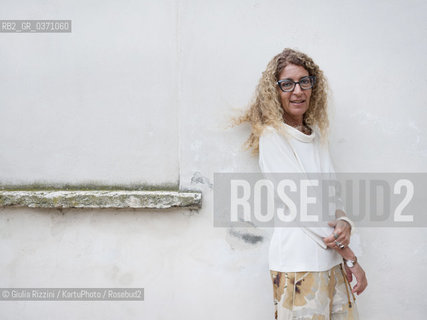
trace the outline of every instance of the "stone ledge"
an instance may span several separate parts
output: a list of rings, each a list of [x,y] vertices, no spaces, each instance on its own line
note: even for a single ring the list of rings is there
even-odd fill
[[[197,209],[201,208],[202,193],[197,191],[144,191],[138,190],[134,191],[128,190],[117,190],[113,191],[99,190],[39,190],[35,191],[29,190],[3,190],[0,190],[0,207],[18,207],[41,208],[55,208],[59,209],[66,208],[115,208],[119,209],[134,208],[140,209],[144,208],[151,209],[165,209],[175,207],[179,207],[193,209]]]

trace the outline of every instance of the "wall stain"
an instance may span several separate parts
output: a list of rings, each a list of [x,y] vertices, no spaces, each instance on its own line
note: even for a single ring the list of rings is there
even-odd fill
[[[211,183],[209,179],[207,177],[203,176],[202,175],[199,171],[196,171],[193,175],[191,179],[191,184],[196,184],[198,183],[207,185],[211,190],[213,187],[213,183]]]
[[[258,242],[262,242],[264,239],[264,237],[262,236],[249,233],[241,233],[231,229],[229,231],[230,235],[241,239],[247,243],[252,244],[257,244]]]

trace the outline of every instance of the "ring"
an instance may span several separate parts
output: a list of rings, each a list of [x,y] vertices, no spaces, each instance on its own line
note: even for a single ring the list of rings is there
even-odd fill
[[[337,241],[335,241],[335,243],[340,249],[344,249],[345,247],[341,242]]]
[[[333,234],[335,239],[337,239],[339,235],[336,233]]]

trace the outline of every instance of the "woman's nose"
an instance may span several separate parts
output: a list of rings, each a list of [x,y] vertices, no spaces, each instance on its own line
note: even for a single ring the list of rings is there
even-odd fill
[[[295,87],[293,91],[294,94],[298,94],[302,92],[301,88],[299,83],[294,85],[296,86]]]

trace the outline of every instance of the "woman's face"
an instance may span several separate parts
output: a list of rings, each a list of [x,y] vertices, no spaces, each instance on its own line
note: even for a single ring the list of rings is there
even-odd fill
[[[288,92],[284,92],[279,88],[277,88],[278,92],[279,92],[281,104],[284,111],[284,118],[296,121],[302,121],[302,118],[305,112],[308,110],[312,89],[302,90],[299,84],[297,84],[293,91]],[[297,82],[302,78],[309,75],[308,71],[304,67],[292,64],[288,64],[282,71],[279,76],[279,80],[287,79],[291,79],[292,81]]]

